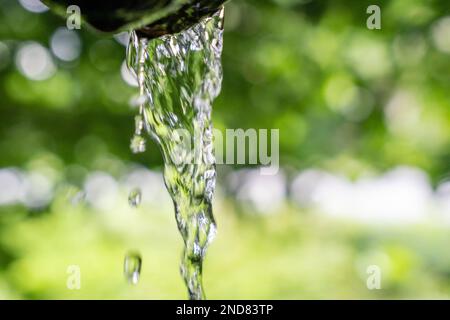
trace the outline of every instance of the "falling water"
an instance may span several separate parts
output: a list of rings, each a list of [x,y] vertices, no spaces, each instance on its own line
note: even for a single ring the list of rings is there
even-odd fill
[[[130,206],[136,208],[140,205],[142,198],[142,193],[140,189],[136,188],[130,192],[128,200]]]
[[[124,261],[124,273],[125,277],[129,283],[135,285],[139,282],[142,263],[142,259],[139,253],[134,252],[130,252],[126,254]]]
[[[208,246],[215,236],[216,228],[212,211],[212,201],[216,177],[211,115],[212,103],[220,92],[222,77],[221,61],[223,24],[223,9],[213,16],[205,19],[196,25],[178,34],[165,36],[152,40],[141,37],[135,32],[132,33],[127,53],[128,66],[137,74],[140,91],[140,111],[136,121],[136,131],[132,143],[133,152],[140,152],[146,149],[142,126],[158,144],[163,155],[165,184],[174,202],[177,223],[185,245],[181,266],[181,273],[185,281],[191,299],[205,299],[202,283],[202,263]]]

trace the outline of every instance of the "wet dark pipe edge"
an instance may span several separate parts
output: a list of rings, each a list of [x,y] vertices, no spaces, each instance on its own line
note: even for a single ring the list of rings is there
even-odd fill
[[[79,0],[40,0],[45,4],[50,7],[52,11],[64,17],[68,16],[66,11],[69,6],[74,5],[79,6],[83,22],[87,24],[89,28],[101,33],[109,34],[124,31],[136,30],[140,36],[144,36],[148,38],[153,38],[168,34],[177,33],[195,24],[205,17],[213,14],[228,0],[111,0],[107,1]]]

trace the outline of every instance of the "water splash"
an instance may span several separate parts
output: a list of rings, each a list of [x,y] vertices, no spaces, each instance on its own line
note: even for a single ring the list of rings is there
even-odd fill
[[[176,35],[169,35],[149,41],[133,32],[127,52],[128,66],[134,70],[137,75],[142,103],[139,108],[146,130],[159,146],[163,154],[165,184],[174,202],[177,224],[185,245],[181,266],[181,273],[185,281],[191,299],[205,299],[202,283],[202,264],[208,246],[215,236],[216,227],[212,211],[212,199],[215,187],[216,176],[211,115],[213,101],[221,91],[222,73],[221,60],[223,32],[223,9],[211,17],[207,18],[196,25]]]
[[[141,270],[142,264],[142,260],[141,255],[135,252],[130,252],[126,254],[124,261],[124,275],[126,279],[130,284],[137,285],[139,281],[140,277]]]

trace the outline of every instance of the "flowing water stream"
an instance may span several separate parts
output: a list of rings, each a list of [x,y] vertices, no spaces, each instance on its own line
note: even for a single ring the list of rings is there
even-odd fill
[[[135,134],[131,142],[131,148],[134,153],[145,152],[145,133],[149,134],[157,143],[161,150],[164,162],[164,178],[167,189],[174,203],[177,224],[185,245],[180,269],[191,299],[205,299],[202,283],[202,264],[208,246],[215,237],[216,227],[212,210],[212,199],[215,188],[216,176],[211,115],[213,101],[219,94],[221,89],[222,73],[221,61],[223,28],[223,10],[180,33],[149,40],[132,32],[127,52],[127,64],[137,75],[140,93],[139,102],[139,113],[135,119],[136,125]],[[136,194],[130,196],[130,202],[134,202]]]

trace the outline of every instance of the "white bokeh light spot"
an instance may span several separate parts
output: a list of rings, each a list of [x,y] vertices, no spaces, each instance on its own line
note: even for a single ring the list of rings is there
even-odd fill
[[[130,37],[130,33],[128,32],[122,32],[117,34],[116,34],[113,36],[115,40],[119,43],[124,46],[127,46],[129,42]]]
[[[16,65],[20,72],[26,77],[32,80],[44,80],[50,78],[56,72],[56,68],[51,56],[47,49],[38,43],[36,42],[27,42],[21,46],[16,55],[15,59]]]
[[[13,204],[19,202],[23,197],[23,178],[19,171],[11,168],[0,169],[0,205],[4,205]]]
[[[84,190],[86,195],[86,199],[91,205],[97,209],[104,210],[109,210],[115,207],[118,196],[119,188],[117,183],[115,179],[110,175],[104,172],[92,172],[87,178],[84,185]]]
[[[439,20],[435,23],[434,24],[432,28],[432,33],[431,33],[433,41],[437,49],[443,52],[450,54],[450,15]]]
[[[22,6],[22,7],[31,12],[38,13],[46,12],[50,9],[40,1],[38,0],[19,0],[19,2]]]
[[[135,87],[139,86],[138,85],[137,77],[134,71],[130,70],[130,67],[129,69],[125,60],[122,64],[121,69],[121,75],[124,81],[129,85]]]
[[[66,61],[72,61],[76,59],[80,56],[81,50],[81,43],[80,39],[78,35],[75,31],[68,30],[65,28],[58,28],[53,34],[51,38],[50,43],[51,49],[54,55],[61,60]]]

